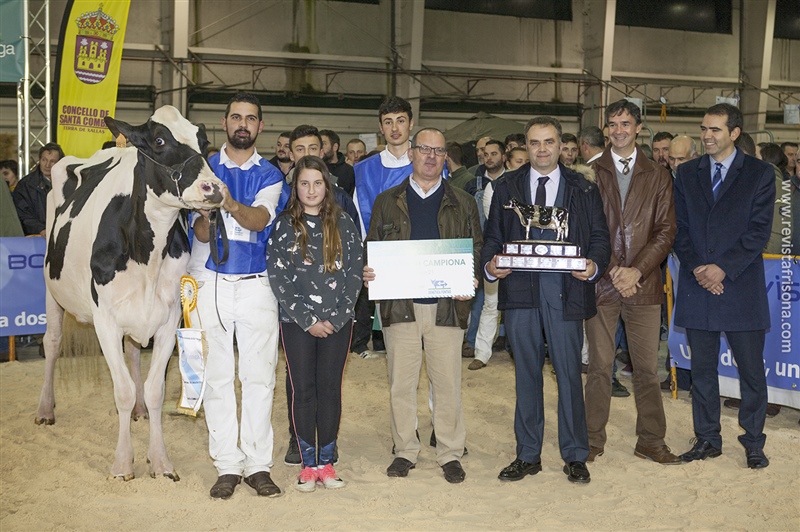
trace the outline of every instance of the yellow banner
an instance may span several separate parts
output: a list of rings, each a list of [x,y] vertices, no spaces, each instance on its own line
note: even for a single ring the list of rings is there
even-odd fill
[[[129,0],[75,0],[68,4],[61,36],[60,67],[58,75],[57,140],[67,155],[87,157],[100,149],[105,141],[113,140],[103,118],[115,114],[118,85],[124,38],[129,10]]]

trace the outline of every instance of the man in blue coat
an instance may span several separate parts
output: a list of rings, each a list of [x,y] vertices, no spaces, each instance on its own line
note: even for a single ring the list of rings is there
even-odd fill
[[[718,373],[720,334],[724,332],[738,368],[741,392],[739,423],[745,432],[738,438],[746,450],[747,466],[754,469],[767,467],[769,462],[763,451],[766,437],[763,432],[767,403],[767,389],[763,356],[765,331],[770,325],[762,252],[769,238],[775,197],[774,172],[770,165],[745,154],[733,144],[742,132],[743,120],[740,109],[728,104],[717,104],[707,110],[701,126],[701,138],[707,155],[681,164],[675,182],[675,205],[677,228],[674,249],[681,263],[676,305],[675,325],[686,328],[691,357],[693,418],[696,441],[694,448],[680,456],[683,461],[703,460],[721,455],[720,408]]]

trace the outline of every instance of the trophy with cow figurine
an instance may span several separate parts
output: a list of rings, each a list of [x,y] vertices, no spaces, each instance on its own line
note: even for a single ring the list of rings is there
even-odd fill
[[[568,210],[557,207],[525,204],[512,197],[503,207],[514,211],[518,216],[521,224],[525,229],[525,240],[508,242],[503,245],[503,253],[498,255],[496,265],[500,268],[510,268],[516,270],[565,272],[574,271],[582,271],[586,269],[586,258],[582,256],[580,246],[565,241],[569,236]],[[556,240],[529,240],[531,227],[546,230],[553,230],[556,234]]]

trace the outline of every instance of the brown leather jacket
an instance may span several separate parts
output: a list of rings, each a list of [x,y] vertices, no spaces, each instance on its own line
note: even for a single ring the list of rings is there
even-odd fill
[[[612,304],[618,301],[631,305],[646,305],[661,304],[664,298],[664,289],[660,266],[669,252],[675,239],[676,225],[673,196],[673,183],[669,171],[648,159],[638,150],[631,181],[623,212],[614,162],[609,148],[593,164],[611,238],[611,261],[605,275],[596,285],[596,302],[598,306]],[[635,295],[624,299],[612,284],[609,273],[614,266],[635,267],[642,273],[641,286]]]
[[[477,279],[481,279],[480,265],[480,254],[483,240],[475,198],[464,191],[450,185],[447,180],[443,180],[444,194],[438,214],[440,239],[472,238],[475,275]],[[409,182],[407,177],[401,184],[385,191],[376,198],[373,208],[367,241],[409,240],[411,233],[410,219],[406,199],[406,192]],[[437,305],[436,326],[454,326],[466,329],[473,299],[462,301],[449,298],[440,298]],[[413,299],[380,300],[381,323],[385,328],[394,323],[411,322],[415,321]]]

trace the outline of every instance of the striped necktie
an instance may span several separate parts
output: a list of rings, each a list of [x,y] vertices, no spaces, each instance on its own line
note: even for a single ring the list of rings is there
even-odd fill
[[[722,182],[723,182],[722,175],[721,171],[724,164],[717,162],[715,165],[715,172],[712,178],[712,191],[715,202],[718,197]]]
[[[624,165],[622,171],[623,175],[628,175],[630,172],[629,164],[632,159],[633,158],[629,157],[627,158],[620,158],[620,162]]]

